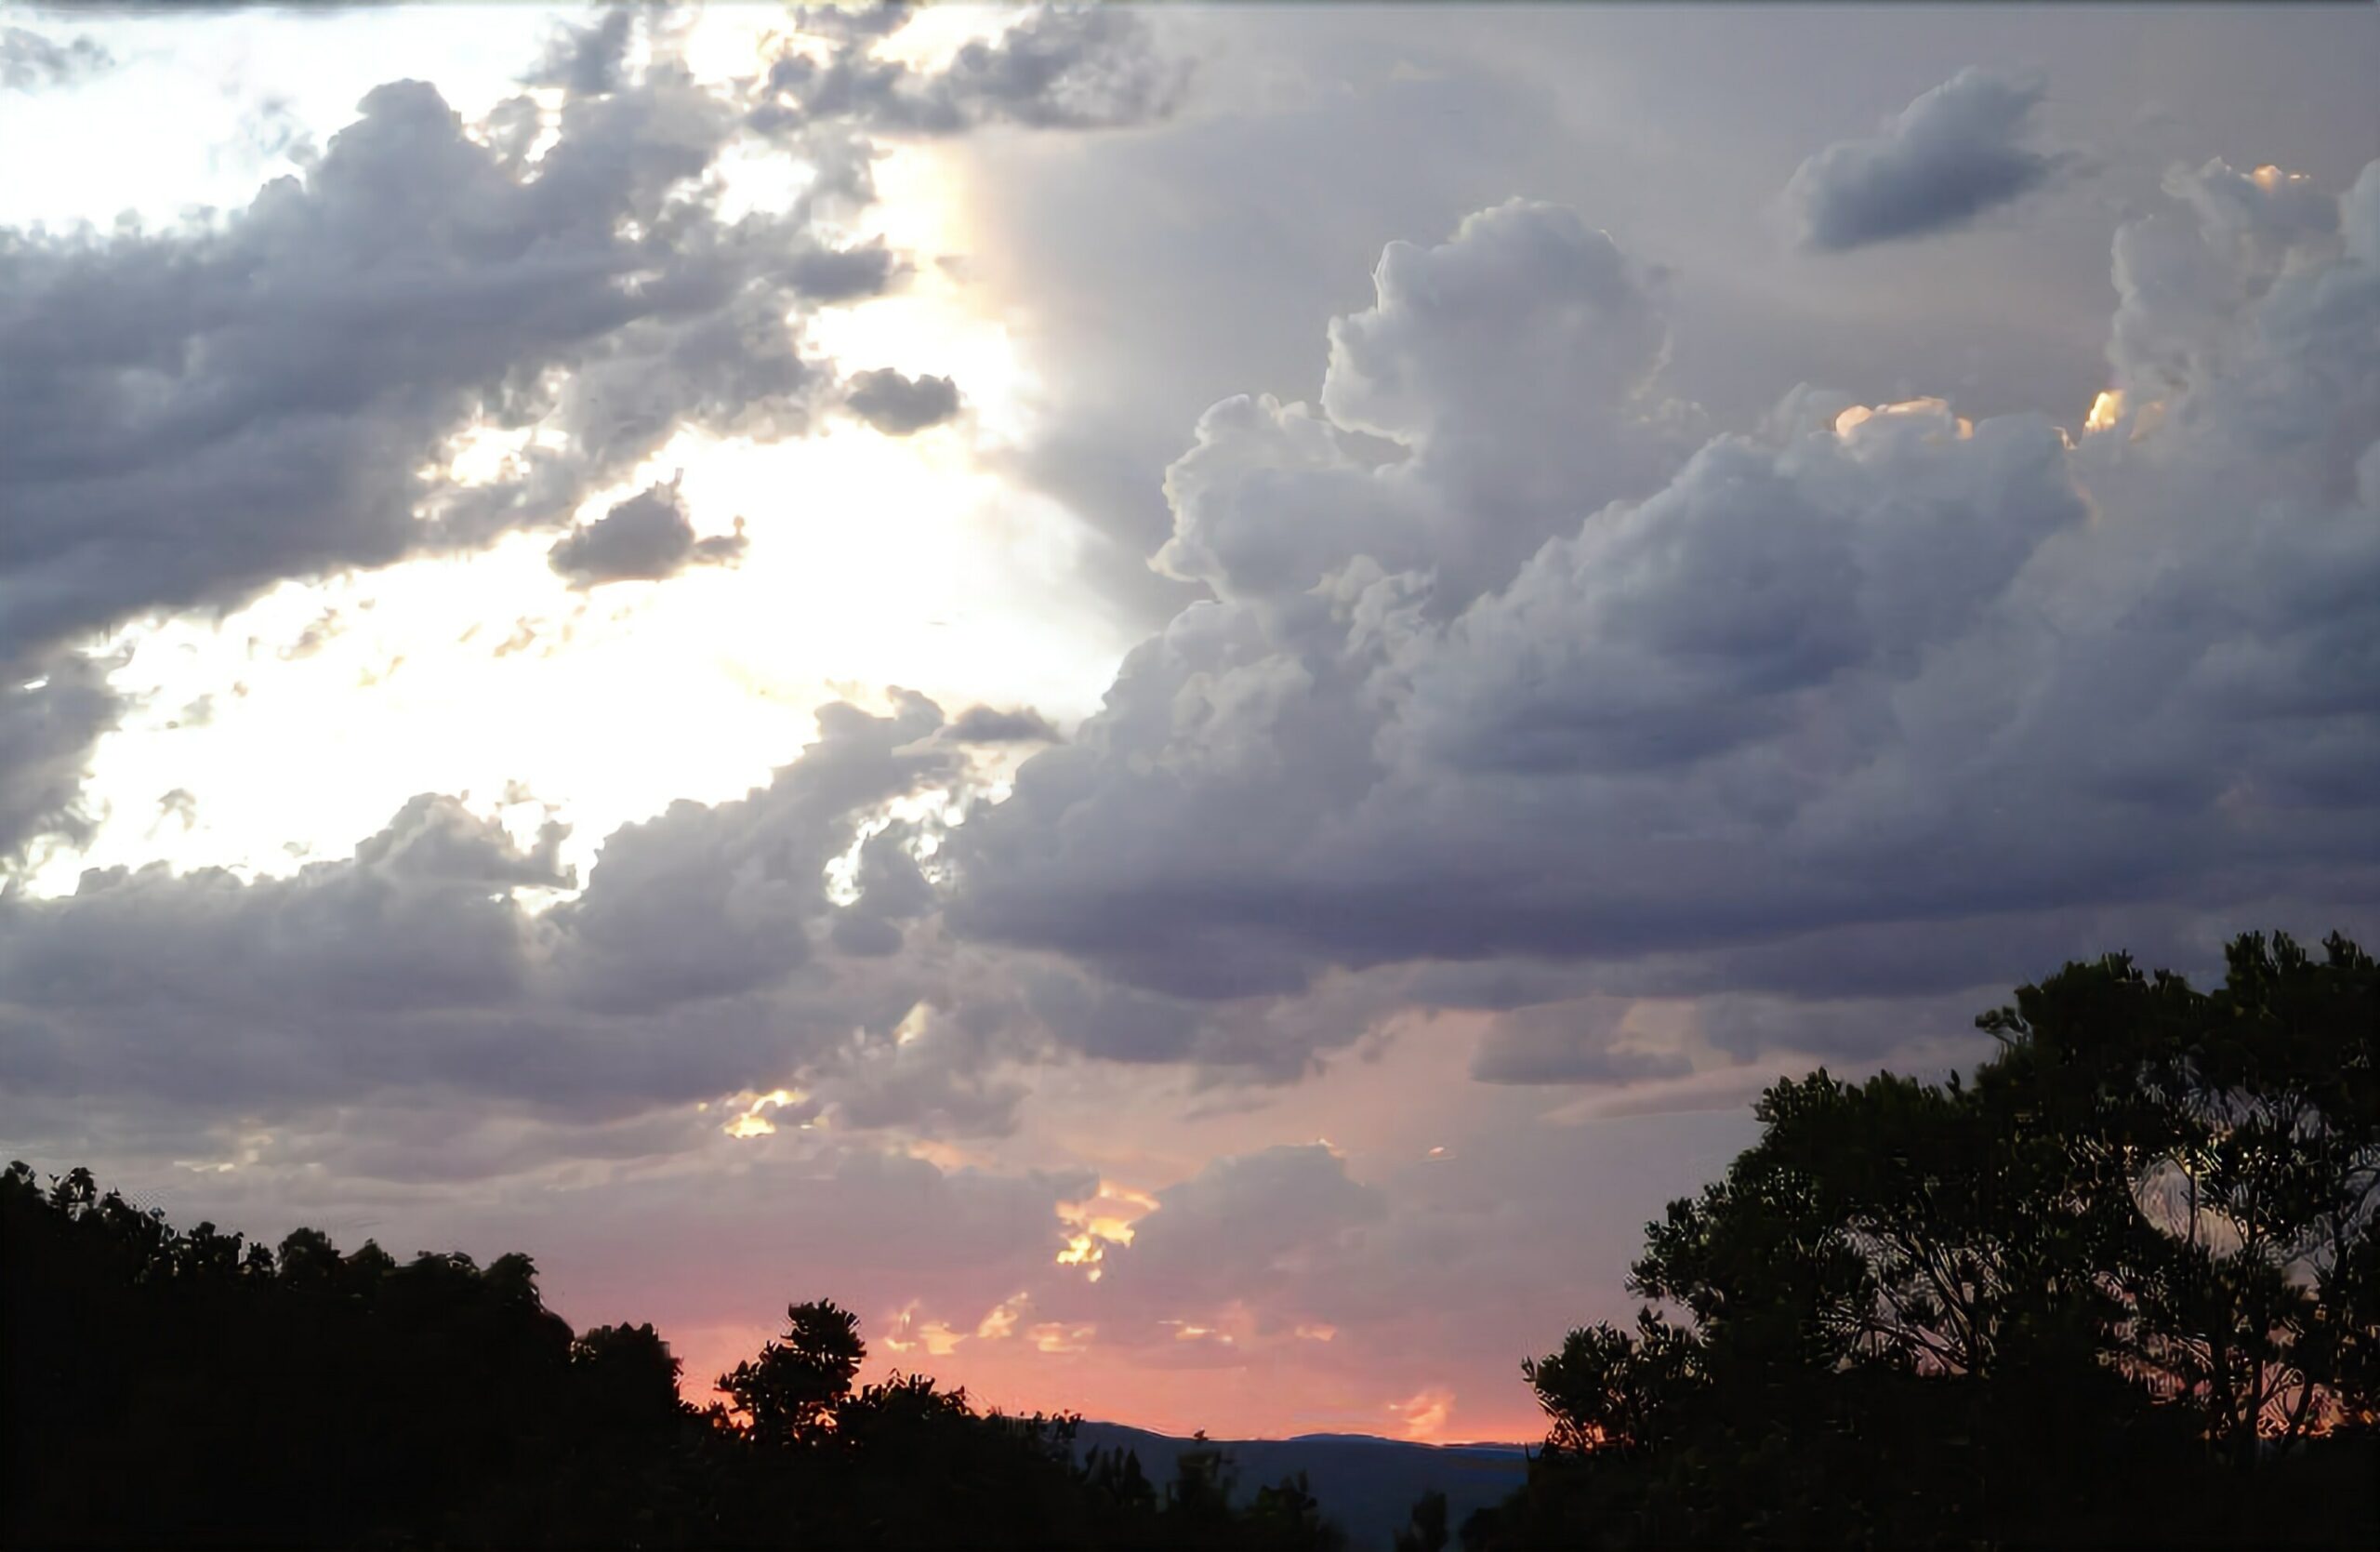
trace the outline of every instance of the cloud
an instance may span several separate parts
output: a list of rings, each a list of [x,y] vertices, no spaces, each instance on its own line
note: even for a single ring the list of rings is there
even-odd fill
[[[1187,77],[1184,63],[1152,46],[1146,21],[1131,12],[1103,6],[1038,8],[996,39],[964,44],[927,90],[928,99],[962,117],[1006,119],[1034,127],[1094,127],[1130,125],[1166,115],[1178,104]]]
[[[1478,1081],[1522,1084],[1577,1083],[1624,1084],[1646,1080],[1681,1077],[1692,1069],[1685,1053],[1651,1041],[1628,1041],[1625,1025],[1633,1006],[1624,1000],[1597,998],[1518,1009],[1498,1017],[1482,1039],[1470,1071]]]
[[[177,873],[162,864],[86,871],[74,893],[52,898],[0,895],[0,1014],[32,1034],[0,1045],[0,1088],[132,1104],[170,1103],[195,1118],[439,1093],[545,1114],[609,1119],[802,1081],[864,1055],[934,989],[933,966],[919,960],[855,959],[831,948],[826,869],[885,803],[958,776],[954,756],[931,748],[940,713],[913,696],[896,717],[877,718],[840,705],[821,711],[821,738],[747,798],[711,806],[685,803],[607,836],[583,885],[559,859],[568,828],[549,816],[526,840],[449,795],[418,795],[349,857],[255,879],[217,868]],[[861,905],[890,921],[917,914],[926,899],[891,859],[862,870]]]
[[[945,724],[945,736],[954,741],[979,744],[1033,743],[1063,743],[1062,735],[1037,710],[1027,706],[1008,711],[980,705],[968,708]]]
[[[844,248],[813,248],[794,256],[788,272],[795,290],[805,298],[823,304],[835,304],[879,295],[890,289],[906,272],[906,262],[879,238]]]
[[[1276,1147],[1213,1160],[1189,1178],[1155,1193],[1157,1207],[1133,1223],[1130,1244],[1104,1252],[1097,1306],[1109,1317],[1103,1328],[1117,1332],[1125,1309],[1149,1323],[1169,1316],[1195,1316],[1226,1301],[1261,1299],[1300,1280],[1312,1267],[1340,1259],[1350,1239],[1388,1215],[1386,1194],[1350,1178],[1343,1160],[1324,1145]],[[1276,1318],[1307,1313],[1293,1297],[1269,1304]]]
[[[895,284],[906,262],[879,242],[849,246],[823,240],[818,220],[872,200],[873,134],[1011,122],[1059,129],[1129,123],[1170,105],[1158,87],[1172,77],[1136,16],[1039,11],[927,77],[865,57],[904,12],[846,26],[838,66],[856,84],[831,91],[697,84],[676,55],[675,35],[628,7],[562,30],[528,79],[564,88],[558,112],[520,96],[466,126],[430,84],[403,80],[377,86],[318,157],[223,219],[150,232],[17,234],[0,251],[0,350],[12,364],[0,411],[17,433],[0,454],[0,497],[13,519],[0,547],[0,653],[12,657],[86,636],[153,611],[235,606],[279,581],[390,564],[425,550],[479,546],[512,529],[553,525],[687,427],[763,439],[801,433],[831,379],[803,352],[801,309],[862,300]],[[818,170],[813,188],[783,211],[728,217],[715,170],[755,122]],[[860,412],[896,435],[952,413],[956,391],[946,380],[868,378]],[[477,483],[452,472],[453,458],[486,438],[512,439],[498,473]],[[21,28],[8,33],[11,61],[34,58]]]
[[[1804,245],[1823,253],[1953,231],[2043,185],[2066,162],[2063,156],[2027,144],[2030,121],[2043,94],[2041,84],[1970,68],[1920,96],[1872,137],[1833,143],[1804,161],[1787,186],[1785,198],[1799,217]]]
[[[30,92],[76,85],[112,69],[116,62],[108,49],[86,33],[62,44],[30,29],[11,25],[0,27],[0,91]]]
[[[611,93],[626,84],[628,54],[634,40],[636,12],[624,5],[606,7],[589,25],[558,22],[542,60],[522,79],[526,85],[562,88],[575,96],[598,96]]]
[[[0,957],[29,1083],[170,1088],[191,1104],[440,1086],[585,1115],[794,1085],[853,1126],[998,1135],[1015,1121],[1018,1067],[1064,1054],[1282,1081],[1412,1006],[1498,1009],[1474,1070],[1494,1082],[1650,1085],[1804,1041],[1873,1053],[1897,1016],[1879,1005],[1822,1016],[1792,1005],[1961,994],[2115,940],[2188,944],[2248,906],[2354,923],[2380,727],[2357,664],[2369,658],[2380,386],[2353,345],[2380,315],[2372,173],[2319,219],[2300,199],[2260,205],[2217,167],[2121,239],[2114,382],[2130,407],[2077,441],[2036,415],[1967,422],[1940,402],[1868,407],[1814,391],[1794,396],[1763,428],[1675,455],[1686,416],[1646,387],[1661,349],[1646,270],[1578,219],[1511,205],[1464,222],[1453,244],[1384,259],[1378,304],[1335,330],[1321,414],[1235,401],[1184,462],[1230,445],[1245,456],[1174,481],[1179,534],[1199,534],[1220,589],[1133,651],[1077,736],[1032,754],[999,803],[972,791],[966,742],[995,725],[901,696],[889,718],[827,708],[819,743],[745,800],[675,806],[607,837],[583,889],[551,876],[551,854],[444,800],[422,798],[350,859],[246,882],[230,874],[98,873],[63,901],[19,900],[0,913]],[[1294,565],[1239,541],[1212,503],[1226,494],[1249,534],[1309,521],[1329,539]],[[1329,484],[1412,519],[1379,523],[1279,476],[1304,438]],[[1570,331],[1567,346],[1489,360],[1457,348],[1462,319],[1492,334]],[[1643,436],[1638,495],[1567,459]],[[1407,452],[1377,465],[1353,438],[1391,434]],[[1693,1000],[1671,1024],[1632,1002]]]
[[[98,739],[116,725],[125,705],[106,681],[112,664],[80,654],[59,653],[13,661],[0,655],[0,896],[5,895],[10,862],[35,840],[53,837],[75,843],[88,838],[92,821],[76,801]]]
[[[2239,182],[2223,169],[2175,181],[2183,206],[2119,236],[2116,386],[2132,407],[2080,441],[2037,414],[1968,421],[1939,401],[1868,407],[1814,391],[1795,395],[1759,434],[1718,436],[1638,497],[1546,503],[1513,571],[1465,566],[1432,525],[1529,512],[1522,503],[1433,502],[1449,443],[1501,452],[1465,489],[1523,491],[1580,442],[1643,418],[1626,384],[1657,340],[1608,259],[1508,265],[1503,254],[1597,254],[1584,223],[1509,208],[1469,222],[1429,287],[1385,285],[1375,314],[1335,329],[1325,416],[1255,400],[1226,401],[1169,478],[1177,528],[1168,555],[1218,589],[1127,657],[1099,714],[1016,772],[1014,795],[953,836],[953,929],[981,940],[1064,953],[1132,996],[1213,1002],[1293,996],[1325,971],[1448,960],[1564,962],[1621,979],[1659,962],[1701,965],[1699,991],[1819,995],[1871,975],[1874,933],[1969,943],[1900,992],[1967,988],[2149,926],[2160,939],[2268,906],[2299,928],[2367,919],[2374,808],[2357,774],[2380,754],[2380,709],[2355,666],[2372,654],[2380,392],[2366,349],[2380,306],[2371,245],[2380,173],[2318,206],[2274,173]],[[1451,317],[1597,319],[1552,297],[1607,295],[1633,346],[1514,353],[1502,379],[1369,317],[1397,318],[1408,291]],[[1490,1045],[1487,1072],[1549,1074],[1594,1048],[1517,1028]],[[1344,418],[1415,439],[1406,460],[1368,468],[1343,447]],[[1456,278],[1476,272],[1533,277],[1470,301]],[[1198,1018],[1172,1014],[1161,1047],[1187,1051]]]
[[[960,394],[950,378],[921,376],[911,379],[890,368],[864,371],[854,375],[843,399],[848,409],[885,436],[906,436],[953,418],[959,413]]]
[[[824,55],[797,42],[772,60],[754,123],[775,134],[822,120],[847,120],[872,131],[934,136],[1000,122],[1046,130],[1120,127],[1167,116],[1179,105],[1187,81],[1186,64],[1157,45],[1149,26],[1138,14],[1106,6],[1042,7],[1031,10],[995,38],[967,42],[938,71],[925,72],[873,55],[874,45],[906,21],[906,8],[886,6],[845,13],[842,7],[802,7],[797,14],[798,31],[829,45]]]
[[[570,530],[549,551],[549,564],[580,590],[620,580],[661,580],[676,575],[694,564],[731,564],[741,557],[747,544],[739,519],[734,535],[697,538],[675,484],[655,485],[612,507],[602,518]]]
[[[277,179],[221,224],[111,236],[22,236],[0,259],[0,343],[12,362],[6,415],[25,431],[0,457],[0,494],[15,519],[0,550],[1,652],[73,637],[151,610],[236,604],[279,579],[390,563],[423,548],[478,544],[507,529],[558,522],[587,493],[649,456],[681,424],[767,437],[801,430],[814,375],[785,317],[799,295],[789,262],[813,245],[789,218],[721,219],[698,179],[734,134],[733,113],[664,60],[631,87],[563,104],[557,142],[533,166],[505,142],[481,144],[429,85],[402,81],[376,88],[304,176]],[[535,430],[539,435],[486,484],[436,471],[467,436]]]
[[[1606,499],[1649,492],[1686,453],[1693,412],[1660,396],[1656,383],[1669,338],[1659,278],[1572,211],[1517,200],[1466,218],[1448,242],[1428,249],[1400,241],[1387,245],[1373,274],[1374,305],[1332,322],[1319,412],[1266,397],[1225,399],[1199,418],[1196,445],[1165,473],[1175,528],[1153,563],[1166,574],[1206,583],[1226,601],[1301,596],[1358,555],[1392,571],[1429,570],[1435,607],[1448,610],[1502,581],[1543,541]],[[1357,435],[1385,440],[1405,453],[1385,462],[1358,451]]]

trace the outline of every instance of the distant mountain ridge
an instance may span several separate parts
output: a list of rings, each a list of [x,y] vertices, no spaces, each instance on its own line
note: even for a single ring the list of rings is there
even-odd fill
[[[1448,1493],[1449,1528],[1457,1528],[1473,1510],[1500,1502],[1523,1483],[1527,1450],[1520,1444],[1487,1442],[1435,1445],[1360,1434],[1314,1433],[1280,1439],[1189,1439],[1116,1424],[1085,1421],[1078,1429],[1076,1445],[1078,1457],[1095,1448],[1135,1451],[1146,1476],[1158,1485],[1172,1480],[1180,1453],[1198,1447],[1220,1450],[1231,1465],[1234,1502],[1244,1502],[1259,1489],[1302,1471],[1325,1515],[1346,1531],[1351,1552],[1382,1552],[1406,1524],[1414,1502],[1433,1488]]]

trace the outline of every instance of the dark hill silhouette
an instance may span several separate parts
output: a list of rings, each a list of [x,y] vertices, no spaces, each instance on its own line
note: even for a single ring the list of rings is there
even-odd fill
[[[1518,1444],[1432,1445],[1357,1434],[1308,1434],[1283,1439],[1196,1440],[1111,1423],[1085,1421],[1077,1429],[1077,1449],[1131,1450],[1153,1475],[1170,1476],[1183,1451],[1219,1449],[1248,1485],[1302,1476],[1348,1538],[1349,1546],[1366,1552],[1384,1552],[1408,1524],[1415,1501],[1432,1489],[1445,1492],[1455,1522],[1510,1495],[1527,1478],[1527,1451]],[[1244,1500],[1253,1490],[1243,1486],[1237,1495]]]

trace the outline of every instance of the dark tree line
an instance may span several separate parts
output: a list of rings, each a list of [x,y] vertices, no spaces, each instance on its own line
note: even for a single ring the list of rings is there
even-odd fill
[[[1756,1108],[1764,1134],[1719,1181],[1652,1223],[1630,1288],[1648,1302],[1631,1329],[1593,1326],[1523,1368],[1552,1425],[1523,1491],[1464,1526],[1465,1546],[2380,1546],[2380,973],[2370,956],[2335,935],[2317,958],[2288,939],[2249,935],[2229,947],[2227,984],[2209,993],[2117,956],[2068,968],[1977,1021],[2002,1047],[1969,1081],[1930,1084],[1886,1074],[1852,1085],[1821,1072],[1770,1088]]]
[[[1023,1547],[1324,1549],[1342,1543],[1300,1479],[1234,1504],[1229,1461],[1212,1449],[1186,1453],[1172,1482],[1151,1483],[1132,1454],[1074,1456],[1075,1418],[989,1414],[922,1374],[857,1386],[866,1350],[855,1317],[827,1301],[792,1306],[785,1333],[717,1383],[726,1400],[698,1411],[680,1399],[681,1364],[651,1325],[602,1326],[578,1334],[542,1305],[531,1259],[425,1254],[402,1266],[372,1242],[344,1256],[320,1232],[300,1228],[273,1251],[205,1224],[179,1232],[76,1171],[46,1187],[22,1163],[0,1176],[0,1317],[5,1319],[6,1482],[0,1522],[10,1546],[694,1547]]]

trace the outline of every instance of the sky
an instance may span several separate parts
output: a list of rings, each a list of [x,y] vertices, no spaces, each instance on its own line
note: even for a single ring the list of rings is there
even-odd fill
[[[704,1393],[796,1300],[831,1296],[861,1314],[875,1370],[925,1370],[986,1401],[1232,1438],[1353,1430],[1434,1440],[1534,1438],[1519,1360],[1634,1307],[1623,1285],[1645,1223],[1746,1146],[1760,1088],[1803,1070],[1945,1072],[1989,1053],[1974,1017],[2067,961],[2120,949],[2206,980],[2238,931],[2380,938],[2380,27],[2370,7],[784,8],[0,7],[0,1148],[52,1172],[83,1163],[178,1221],[536,1259],[548,1302],[575,1324],[654,1320]]]

